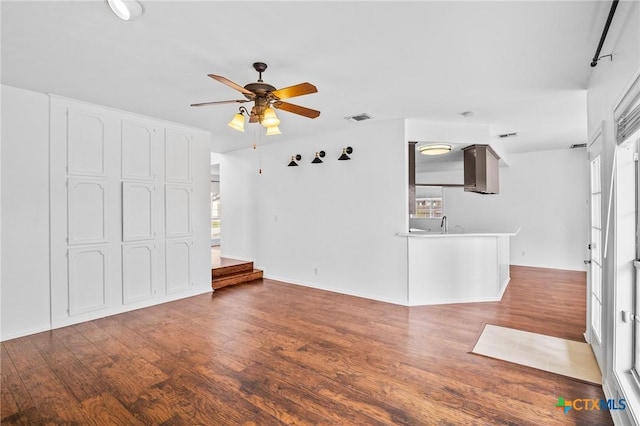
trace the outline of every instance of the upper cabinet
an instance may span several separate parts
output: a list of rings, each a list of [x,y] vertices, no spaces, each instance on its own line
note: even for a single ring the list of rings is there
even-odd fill
[[[489,145],[475,144],[462,149],[464,154],[464,190],[468,192],[473,192],[485,194],[499,194],[499,157]]]

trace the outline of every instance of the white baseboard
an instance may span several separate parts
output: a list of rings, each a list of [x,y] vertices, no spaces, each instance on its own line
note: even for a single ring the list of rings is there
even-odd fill
[[[344,291],[345,290],[328,286],[324,286],[313,283],[295,280],[289,278],[270,275],[265,275],[264,278],[282,282],[288,284],[292,284],[331,292],[341,294],[363,298],[388,303],[405,306],[409,306],[406,300],[397,300],[399,299],[381,297],[378,295],[370,294],[363,292]]]

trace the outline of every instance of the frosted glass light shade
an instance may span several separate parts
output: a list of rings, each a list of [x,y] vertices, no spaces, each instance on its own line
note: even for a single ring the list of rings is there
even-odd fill
[[[275,125],[267,128],[267,130],[266,135],[269,136],[274,135],[278,135],[282,133],[277,125]]]
[[[230,127],[238,131],[244,132],[244,118],[243,114],[239,113],[236,113],[233,118],[228,124]]]
[[[279,125],[280,121],[276,115],[275,110],[269,107],[267,108],[266,108],[264,112],[263,117],[261,124],[266,127],[268,128],[276,126],[276,127]]]

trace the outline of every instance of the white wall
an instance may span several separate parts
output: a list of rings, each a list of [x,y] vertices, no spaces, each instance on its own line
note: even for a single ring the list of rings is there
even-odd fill
[[[563,149],[510,155],[510,167],[500,167],[500,194],[488,195],[464,192],[462,188],[444,188],[444,207],[451,232],[459,225],[466,230],[501,230],[509,231],[521,228],[519,234],[510,240],[510,264],[528,266],[574,270],[586,270],[583,261],[587,257],[588,207],[588,162],[585,149]],[[449,172],[423,173],[417,176],[417,183],[460,183],[463,179],[463,170]],[[412,219],[412,227],[434,226],[433,222],[425,224]]]
[[[108,265],[112,269],[105,280],[110,289],[104,307],[74,316],[62,306],[59,311],[61,318],[51,318],[53,300],[61,300],[63,305],[69,302],[68,289],[64,288],[57,299],[52,299],[52,270],[67,271],[67,214],[61,220],[53,221],[51,211],[66,211],[68,204],[65,188],[66,174],[64,165],[67,161],[66,148],[54,148],[66,145],[66,139],[50,145],[51,128],[50,123],[51,102],[49,96],[2,85],[2,224],[2,279],[1,286],[2,322],[0,332],[0,341],[82,321],[155,304],[199,293],[210,291],[209,204],[209,133],[204,131],[124,112],[70,100],[69,104],[107,116],[111,121],[125,119],[151,123],[164,132],[164,127],[181,130],[193,135],[189,156],[191,181],[184,184],[192,189],[191,206],[191,222],[193,235],[185,237],[191,245],[189,263],[183,262],[180,266],[190,277],[192,288],[170,294],[165,289],[165,271],[168,276],[172,269],[165,266],[164,249],[171,239],[164,233],[164,182],[165,176],[164,137],[156,139],[157,145],[153,147],[154,178],[148,182],[159,195],[152,208],[154,230],[157,236],[149,243],[158,254],[152,262],[155,294],[144,300],[133,302],[125,301],[123,296],[124,288],[120,264],[122,231],[121,212],[110,213],[108,236],[102,246],[111,246]],[[114,212],[112,206],[120,207],[122,177],[120,173],[120,156],[106,155],[109,174],[91,179],[104,180],[110,194],[108,212]],[[51,197],[52,183],[50,169],[60,177],[52,187],[63,187],[62,196]],[[115,143],[104,145],[104,151],[120,153],[120,137]],[[115,121],[116,125],[109,134],[120,134],[120,121]],[[63,246],[63,250],[51,251],[51,244],[56,247]],[[66,124],[66,114],[58,123]],[[50,163],[50,159],[55,157],[61,161]],[[174,161],[168,157],[167,168]]]
[[[224,255],[255,259],[257,265],[264,269],[266,276],[304,285],[398,303],[406,303],[407,265],[406,239],[394,236],[407,228],[407,186],[406,145],[403,120],[357,125],[351,130],[263,146],[257,151],[250,149],[226,154],[221,167],[223,239],[222,250]],[[353,147],[350,161],[338,161],[342,148]],[[315,151],[325,150],[326,154],[322,164],[311,164]],[[303,155],[298,167],[286,167],[294,154]],[[263,173],[259,175],[260,159]]]
[[[2,85],[1,91],[2,103],[2,222],[2,232],[1,323],[0,336],[32,333],[48,329],[50,322],[49,283],[49,99],[46,95]]]
[[[259,166],[257,159],[257,152],[253,150],[241,150],[222,155],[220,166],[221,222],[221,254],[226,257],[255,261],[257,255],[256,243],[258,235],[257,226],[257,216],[259,207],[257,203],[257,182]]]

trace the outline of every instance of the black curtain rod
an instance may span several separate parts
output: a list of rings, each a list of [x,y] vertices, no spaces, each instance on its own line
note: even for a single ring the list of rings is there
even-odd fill
[[[601,36],[597,49],[591,63],[591,67],[595,67],[600,59],[600,53],[608,32],[609,28],[617,7],[619,0],[613,0],[609,14]]]

